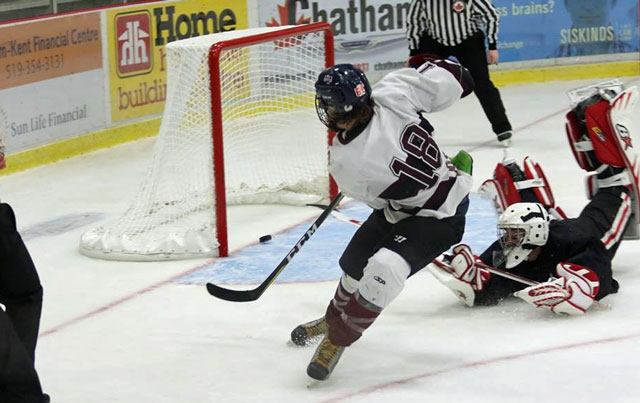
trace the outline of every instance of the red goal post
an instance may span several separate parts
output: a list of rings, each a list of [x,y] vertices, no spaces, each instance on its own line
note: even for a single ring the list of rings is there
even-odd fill
[[[322,32],[324,36],[325,56],[325,68],[334,65],[334,52],[333,33],[329,24],[325,22],[319,22],[306,25],[300,25],[277,31],[267,32],[246,38],[239,38],[218,42],[212,46],[209,55],[209,64],[210,68],[212,101],[213,131],[214,160],[218,160],[224,168],[222,113],[215,113],[222,110],[221,99],[221,85],[220,56],[223,51],[258,43],[285,41],[293,36],[317,32]],[[224,170],[215,170],[214,175],[216,192],[218,225],[218,239],[228,239],[227,229],[225,183]],[[330,177],[330,197],[334,198],[338,191],[337,186]],[[219,256],[228,256],[228,244],[224,241],[224,245],[220,245]],[[331,140],[332,133],[328,132],[328,145]]]
[[[337,187],[328,173],[328,148],[331,135],[317,118],[314,105],[315,95],[314,83],[319,73],[334,62],[333,35],[329,23],[315,23],[306,25],[257,28],[196,37],[170,43],[166,46],[167,64],[167,97],[161,125],[155,144],[153,162],[131,206],[120,216],[84,233],[80,242],[80,253],[93,257],[115,260],[169,260],[229,255],[228,237],[227,206],[233,204],[273,203],[302,205],[327,200],[337,194]]]

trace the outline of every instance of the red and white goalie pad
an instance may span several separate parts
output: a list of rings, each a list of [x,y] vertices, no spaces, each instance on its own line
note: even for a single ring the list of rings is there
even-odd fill
[[[620,153],[625,166],[628,168],[628,173],[631,183],[633,203],[633,209],[637,222],[640,223],[640,166],[638,154],[634,145],[638,145],[637,132],[637,128],[633,128],[633,118],[635,107],[638,102],[639,95],[637,87],[633,86],[617,95],[610,103],[610,107],[608,111],[609,121],[614,130],[616,142],[615,143]]]
[[[624,173],[625,178],[611,178],[610,184],[604,183],[599,183],[599,187],[627,185],[632,189],[633,209],[637,222],[640,222],[640,167],[638,154],[635,147],[638,142],[636,138],[638,132],[633,126],[633,116],[635,107],[638,102],[638,89],[634,86],[624,90],[618,82],[616,86],[611,86],[610,83],[603,83],[570,92],[570,98],[573,92],[582,90],[582,94],[574,99],[576,106],[567,116],[566,132],[572,150],[578,164],[583,170],[599,172],[607,166],[626,169]],[[596,189],[588,189],[588,194],[593,194]],[[586,103],[592,102],[587,106],[579,104]],[[593,185],[593,179],[587,185]]]
[[[590,157],[589,151],[593,151],[593,145],[591,141],[580,125],[579,119],[577,115],[574,111],[569,111],[566,116],[566,120],[565,129],[572,152],[579,166],[586,171],[594,171],[597,167],[597,162],[592,160]]]
[[[602,164],[620,168],[626,166],[618,148],[614,129],[609,120],[610,103],[606,100],[602,99],[588,106],[584,111],[584,117],[579,116],[575,111],[570,111],[566,116],[567,120],[566,129],[568,139],[574,155],[580,167],[587,171],[596,171]],[[584,124],[580,123],[581,118]]]
[[[517,292],[513,295],[536,307],[541,307],[549,310],[557,314],[574,315],[581,315],[593,304],[595,297],[599,291],[599,279],[596,273],[590,269],[586,267],[571,263],[559,263],[556,269],[557,279],[531,286]]]
[[[567,217],[563,210],[559,207],[555,205],[555,200],[549,183],[540,165],[534,161],[530,157],[526,157],[523,162],[524,169],[522,173],[525,179],[516,180],[502,162],[498,163],[494,171],[494,178],[486,180],[480,187],[479,192],[487,195],[493,200],[495,208],[499,214],[503,212],[509,206],[515,203],[522,202],[534,202],[542,204],[554,218],[561,219],[566,219]]]

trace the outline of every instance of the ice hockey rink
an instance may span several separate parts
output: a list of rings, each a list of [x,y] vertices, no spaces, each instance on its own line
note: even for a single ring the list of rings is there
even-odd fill
[[[230,248],[233,255],[246,257],[229,261],[237,276],[214,271],[218,260],[202,259],[172,262],[115,262],[88,258],[78,253],[78,239],[85,230],[126,210],[151,161],[154,139],[145,139],[0,178],[0,197],[15,208],[19,227],[38,268],[46,292],[36,362],[44,389],[56,403],[211,402],[558,402],[640,402],[640,266],[640,241],[623,242],[614,261],[614,276],[621,284],[620,292],[603,300],[610,308],[592,308],[583,317],[558,317],[513,298],[493,307],[467,308],[425,270],[409,280],[404,291],[357,343],[347,349],[329,380],[311,385],[305,371],[315,347],[299,348],[287,344],[290,332],[296,325],[321,316],[335,289],[339,271],[336,260],[354,228],[330,217],[282,274],[282,282],[276,282],[254,303],[233,303],[215,299],[207,293],[203,282],[213,281],[243,289],[254,288],[280,260],[320,210],[313,207],[230,207]],[[558,205],[574,217],[586,203],[583,181],[586,173],[577,166],[564,135],[564,116],[570,105],[565,91],[602,79],[506,86],[500,90],[515,132],[510,154],[520,163],[528,155],[541,165],[550,181]],[[491,176],[495,165],[503,156],[476,98],[472,95],[445,111],[427,116],[436,129],[436,141],[448,155],[465,148],[474,158],[474,189]],[[472,243],[485,245],[495,239],[494,217],[481,214],[483,222],[469,220],[477,235]],[[640,77],[620,77],[626,85],[640,85]],[[259,236],[273,233],[273,242],[257,244]],[[636,127],[640,128],[640,110],[636,114]],[[345,214],[358,204],[345,205]]]

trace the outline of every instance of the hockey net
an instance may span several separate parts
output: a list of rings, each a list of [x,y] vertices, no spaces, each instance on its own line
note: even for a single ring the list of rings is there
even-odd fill
[[[250,29],[209,35],[173,42],[166,46],[167,64],[167,98],[151,166],[133,202],[123,215],[83,234],[80,243],[80,253],[93,257],[116,260],[163,260],[228,255],[226,211],[227,204],[243,204],[260,203],[301,205],[326,199],[337,192],[328,172],[328,132],[317,118],[314,106],[314,83],[319,73],[333,62],[333,40],[328,23],[318,23],[309,25]]]

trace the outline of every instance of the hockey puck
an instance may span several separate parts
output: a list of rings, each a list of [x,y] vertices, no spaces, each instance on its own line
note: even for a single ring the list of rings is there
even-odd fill
[[[272,238],[272,236],[270,235],[264,235],[259,238],[259,241],[262,243],[270,241]]]

